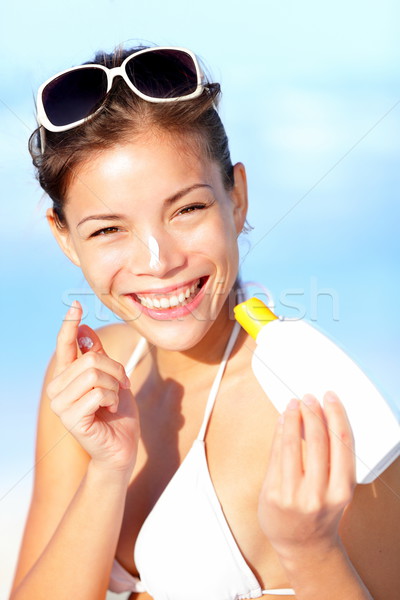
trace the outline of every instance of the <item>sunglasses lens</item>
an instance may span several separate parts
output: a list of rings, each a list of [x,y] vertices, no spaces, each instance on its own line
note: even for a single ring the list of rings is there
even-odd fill
[[[126,65],[126,72],[129,79],[138,90],[147,96],[157,98],[174,98],[183,97],[192,93],[196,90],[198,83],[197,73],[195,64],[191,56],[187,53],[181,50],[170,50],[153,50],[149,52],[143,52],[137,56],[133,55]]]
[[[95,111],[101,104],[106,94],[107,88],[107,74],[101,69],[90,67],[86,67],[71,71],[60,76],[50,82],[43,90],[42,95],[43,107],[50,122],[56,126],[61,126],[68,125],[87,117]]]

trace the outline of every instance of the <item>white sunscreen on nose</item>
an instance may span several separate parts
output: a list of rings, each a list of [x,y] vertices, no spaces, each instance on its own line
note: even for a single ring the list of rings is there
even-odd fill
[[[148,246],[150,255],[150,259],[149,266],[152,269],[158,268],[160,265],[160,260],[159,258],[160,254],[160,250],[159,245],[155,237],[151,235],[150,235],[148,239]]]

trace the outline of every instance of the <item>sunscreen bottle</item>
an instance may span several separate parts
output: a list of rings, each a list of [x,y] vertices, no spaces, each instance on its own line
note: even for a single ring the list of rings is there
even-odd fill
[[[272,312],[262,301],[256,298],[252,298],[234,307],[235,317],[245,330],[256,340],[257,346],[252,359],[252,369],[261,386],[277,410],[283,412],[291,398],[301,399],[307,393],[311,393],[321,402],[326,391],[331,390],[337,394],[345,408],[354,434],[356,461],[356,474],[358,483],[368,483],[372,481],[390,465],[400,453],[400,428],[397,420],[383,397],[369,379],[350,357],[326,336],[302,320],[278,318]]]

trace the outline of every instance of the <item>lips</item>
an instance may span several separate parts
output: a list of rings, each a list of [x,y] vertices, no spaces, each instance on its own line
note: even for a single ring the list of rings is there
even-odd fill
[[[167,288],[153,292],[149,291],[132,294],[130,296],[144,308],[146,312],[154,313],[155,312],[159,315],[162,313],[172,315],[177,309],[192,305],[195,299],[207,281],[208,277],[203,277],[190,281],[178,286]]]
[[[176,289],[172,292],[168,294],[164,292],[162,293],[140,294],[136,294],[138,301],[144,306],[150,309],[158,309],[167,310],[179,306],[183,306],[190,303],[194,296],[197,295],[201,285],[201,278],[189,284],[187,284]]]

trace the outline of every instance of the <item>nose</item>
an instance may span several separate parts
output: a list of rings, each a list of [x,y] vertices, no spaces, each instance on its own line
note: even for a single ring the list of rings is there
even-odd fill
[[[152,275],[160,278],[170,276],[177,270],[185,266],[186,260],[186,254],[180,240],[178,240],[172,235],[167,232],[158,230],[159,231],[147,231],[137,237],[135,244],[137,251],[133,260],[134,264],[134,271],[136,275]]]

